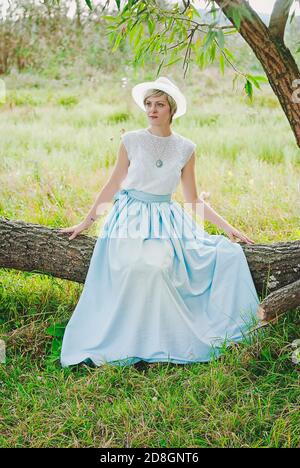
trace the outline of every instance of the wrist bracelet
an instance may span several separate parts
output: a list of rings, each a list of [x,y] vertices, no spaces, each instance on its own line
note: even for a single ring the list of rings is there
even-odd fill
[[[96,221],[96,218],[90,217],[90,220],[95,221]]]

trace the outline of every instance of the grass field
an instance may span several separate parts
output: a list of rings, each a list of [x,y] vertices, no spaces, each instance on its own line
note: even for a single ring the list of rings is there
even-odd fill
[[[0,364],[0,447],[76,447],[80,446],[117,447],[300,447],[299,386],[299,366],[291,361],[291,342],[299,336],[299,310],[290,311],[275,324],[263,329],[248,343],[226,351],[218,361],[183,366],[165,363],[120,368],[108,365],[100,368],[77,367],[64,369],[50,356],[54,338],[47,331],[49,327],[68,320],[80,296],[82,285],[47,276],[1,269],[1,299],[0,331],[7,348],[6,364]],[[14,74],[3,77],[7,91],[6,101],[0,108],[0,215],[13,220],[22,220],[57,228],[77,223],[83,218],[112,171],[122,131],[149,126],[145,116],[131,100],[130,89],[135,83],[154,76],[138,74],[128,76],[128,85],[122,88],[120,75],[107,76],[96,71],[92,77],[79,76],[73,79],[51,80],[32,73]],[[252,104],[240,89],[233,90],[229,73],[224,77],[212,68],[200,72],[195,70],[185,82],[179,75],[177,81],[187,93],[188,111],[184,118],[174,121],[173,129],[197,143],[197,188],[211,192],[210,204],[219,214],[258,243],[298,240],[300,235],[299,215],[300,171],[299,149],[286,119],[269,85],[257,90]],[[223,233],[206,221],[206,230],[210,233]],[[88,231],[95,236],[101,224],[101,220]],[[175,195],[176,200],[183,201],[180,185]]]

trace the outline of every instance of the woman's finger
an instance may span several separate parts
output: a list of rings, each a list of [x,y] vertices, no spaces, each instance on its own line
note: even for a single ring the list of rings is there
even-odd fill
[[[247,236],[245,234],[243,237],[245,240],[245,242],[250,243],[254,243],[254,241]]]
[[[249,244],[254,244],[255,242],[250,239],[246,238],[246,241],[245,242]]]
[[[241,240],[245,242],[246,242],[247,239],[245,238],[247,237],[240,232],[237,232],[235,235]]]

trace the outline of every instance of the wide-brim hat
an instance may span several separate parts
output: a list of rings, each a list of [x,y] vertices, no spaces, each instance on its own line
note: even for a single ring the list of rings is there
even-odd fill
[[[143,110],[146,111],[143,101],[145,96],[146,92],[151,89],[158,89],[165,92],[171,96],[175,101],[177,105],[177,109],[173,116],[173,120],[185,114],[187,106],[185,96],[181,92],[177,86],[166,77],[160,77],[154,81],[143,82],[136,85],[132,88],[132,96],[137,105]]]

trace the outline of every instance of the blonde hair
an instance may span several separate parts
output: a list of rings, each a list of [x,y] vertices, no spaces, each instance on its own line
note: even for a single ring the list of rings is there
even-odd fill
[[[152,97],[165,96],[169,104],[170,108],[170,114],[171,114],[169,123],[172,123],[173,117],[173,116],[177,110],[177,105],[175,99],[167,93],[161,90],[157,89],[150,89],[145,94],[143,102],[144,106],[147,98]]]

